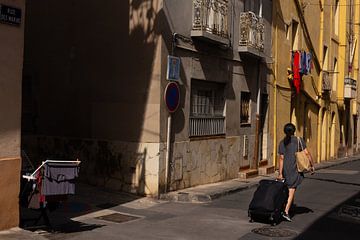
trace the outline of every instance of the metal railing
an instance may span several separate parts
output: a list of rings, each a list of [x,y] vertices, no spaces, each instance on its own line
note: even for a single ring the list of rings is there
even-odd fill
[[[240,34],[239,45],[242,46],[249,46],[257,49],[261,51],[265,50],[264,49],[264,33],[265,27],[264,23],[263,18],[260,17],[255,15],[255,13],[248,11],[249,12],[244,12],[240,13]]]
[[[190,117],[189,134],[191,136],[203,136],[220,135],[225,134],[225,117]]]
[[[323,71],[322,74],[322,89],[323,93],[325,91],[331,91],[331,82],[330,75],[328,71]]]
[[[228,0],[193,0],[194,15],[193,20],[193,25],[192,30],[199,30],[207,32],[224,38],[228,38]]]
[[[344,98],[354,99],[356,96],[356,84],[357,86],[356,80],[350,77],[345,77],[344,82]]]

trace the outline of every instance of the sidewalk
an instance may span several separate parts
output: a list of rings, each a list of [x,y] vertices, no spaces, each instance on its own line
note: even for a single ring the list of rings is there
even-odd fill
[[[161,194],[160,199],[162,200],[178,202],[203,203],[209,202],[216,198],[236,192],[245,190],[251,188],[257,187],[260,180],[265,179],[275,179],[278,173],[273,173],[273,174],[246,179],[232,179],[232,180],[215,183],[202,185],[198,186],[177,191],[170,192],[165,194]],[[340,158],[329,161],[324,162],[315,164],[315,169],[318,170],[331,167],[358,160],[360,160],[360,155],[355,155],[348,157]]]
[[[3,240],[49,240],[45,238],[36,233],[22,229],[18,227],[16,227],[8,230],[2,231],[0,231],[0,239]]]

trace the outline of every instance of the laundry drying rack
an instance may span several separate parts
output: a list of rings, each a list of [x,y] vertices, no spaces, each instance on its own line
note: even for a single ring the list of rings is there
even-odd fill
[[[27,180],[22,191],[20,196],[23,206],[31,209],[40,210],[40,215],[35,220],[32,226],[27,228],[36,227],[38,223],[43,217],[46,227],[52,228],[48,215],[49,210],[54,210],[59,203],[65,200],[69,194],[70,195],[75,194],[75,183],[74,181],[78,176],[80,162],[77,158],[75,161],[71,160],[49,160],[43,161],[41,165],[36,168],[36,170],[31,173],[22,174],[23,179]]]

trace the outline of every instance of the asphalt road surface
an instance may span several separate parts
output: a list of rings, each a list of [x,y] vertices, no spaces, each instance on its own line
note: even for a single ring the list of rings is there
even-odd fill
[[[191,203],[175,203],[158,201],[144,198],[119,204],[105,204],[101,211],[94,211],[74,217],[70,223],[60,225],[55,232],[51,233],[38,231],[39,236],[53,240],[75,239],[80,240],[105,239],[176,239],[180,240],[191,239],[234,239],[238,240],[279,239],[360,239],[360,160],[321,170],[313,175],[307,175],[302,184],[296,192],[293,222],[282,222],[278,225],[273,227],[266,223],[250,223],[247,214],[248,206],[254,192],[254,188],[239,192],[217,199],[210,203],[195,204]]]

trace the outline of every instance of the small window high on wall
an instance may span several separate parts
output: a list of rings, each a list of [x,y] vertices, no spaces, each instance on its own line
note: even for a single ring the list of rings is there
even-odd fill
[[[337,90],[338,73],[338,63],[336,58],[334,58],[334,67],[332,81],[333,79],[332,86],[332,90],[335,91]]]
[[[337,37],[339,33],[339,0],[335,0],[334,7],[334,33]]]

